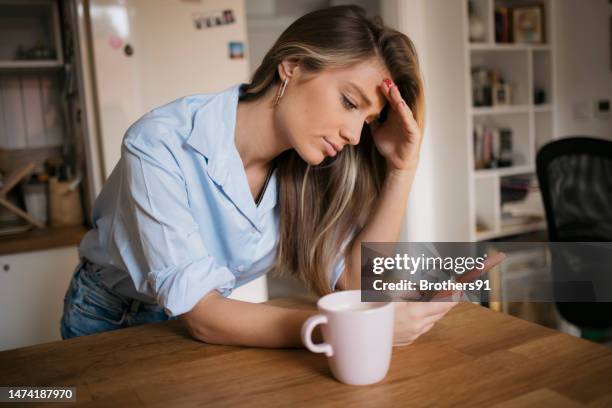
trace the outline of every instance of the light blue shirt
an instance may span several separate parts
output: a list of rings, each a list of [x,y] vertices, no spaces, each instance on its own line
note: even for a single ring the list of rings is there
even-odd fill
[[[201,94],[184,97],[149,112],[131,126],[123,139],[121,157],[95,202],[92,219],[94,227],[84,237],[79,249],[80,255],[101,266],[101,276],[106,285],[126,296],[163,306],[168,315],[176,316],[191,310],[199,300],[212,290],[217,290],[224,296],[230,295],[232,290],[266,273],[273,265],[277,250],[279,234],[276,169],[272,174],[258,206],[252,196],[243,164],[234,142],[237,107],[241,83],[217,93]],[[344,267],[344,259],[340,256],[329,276],[332,291]]]

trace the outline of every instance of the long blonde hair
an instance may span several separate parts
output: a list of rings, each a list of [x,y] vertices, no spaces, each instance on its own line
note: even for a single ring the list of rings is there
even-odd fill
[[[359,145],[346,145],[342,151],[334,157],[327,157],[320,165],[310,166],[291,148],[276,158],[280,217],[280,237],[274,273],[290,273],[298,277],[309,288],[321,296],[331,292],[327,271],[333,269],[340,256],[347,256],[341,244],[350,238],[347,249],[351,247],[356,237],[367,221],[378,197],[386,175],[386,161],[378,152],[372,139],[368,125],[364,125]],[[401,94],[411,109],[419,126],[423,128],[424,114],[424,102],[423,87],[417,55],[413,44],[407,36],[384,25],[380,17],[368,18],[361,6],[347,5],[326,8],[309,13],[296,20],[284,31],[266,55],[245,90],[244,100],[253,100],[261,97],[271,88],[279,85],[278,65],[285,59],[297,59],[305,71],[314,72],[328,68],[347,67],[377,56],[384,62]],[[385,118],[388,107],[380,115]]]

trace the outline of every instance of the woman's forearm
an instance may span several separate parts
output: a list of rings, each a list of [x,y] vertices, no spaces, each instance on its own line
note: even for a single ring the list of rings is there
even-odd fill
[[[410,192],[416,171],[416,166],[414,169],[389,172],[369,220],[358,236],[353,246],[350,250],[349,261],[347,265],[346,276],[342,276],[340,287],[346,289],[359,289],[361,285],[361,267],[360,263],[361,247],[361,242],[396,242],[399,238],[401,231],[401,226],[407,204],[408,197]]]
[[[317,313],[316,309],[292,309],[258,303],[251,303],[225,298],[215,290],[207,295],[189,312],[180,317],[194,338],[207,343],[242,346],[277,348],[302,346],[300,335],[301,327],[307,318]],[[316,329],[312,336],[315,342],[320,340],[320,334]]]
[[[401,225],[407,204],[408,197],[413,183],[415,170],[403,170],[405,171],[390,172],[386,178],[374,210],[367,224],[361,232],[358,241],[385,242],[398,241],[401,230]]]

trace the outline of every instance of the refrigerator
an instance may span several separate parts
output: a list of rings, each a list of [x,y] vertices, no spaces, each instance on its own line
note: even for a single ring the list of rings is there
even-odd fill
[[[78,24],[84,35],[79,36],[80,52],[87,61],[84,89],[93,96],[89,108],[95,109],[93,129],[88,130],[89,135],[96,135],[90,146],[91,154],[99,156],[102,178],[109,176],[120,155],[120,142],[127,127],[149,110],[182,96],[197,93],[215,92],[241,81],[248,81],[249,69],[246,51],[247,30],[244,0],[91,0],[79,2]]]
[[[86,129],[86,157],[90,205],[120,158],[120,145],[125,132],[130,125],[149,110],[186,95],[219,91],[237,83],[249,81],[245,0],[76,0],[74,4],[76,52],[80,67],[81,87],[83,91],[83,122]],[[234,290],[231,298],[256,302],[267,300],[267,284],[264,276]]]

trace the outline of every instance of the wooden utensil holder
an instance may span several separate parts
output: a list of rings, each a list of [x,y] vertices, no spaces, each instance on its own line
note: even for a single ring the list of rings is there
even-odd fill
[[[56,176],[49,179],[49,202],[50,222],[51,226],[57,227],[62,226],[77,226],[83,224],[83,212],[81,204],[80,193],[78,185],[73,188],[74,181],[59,181]]]

